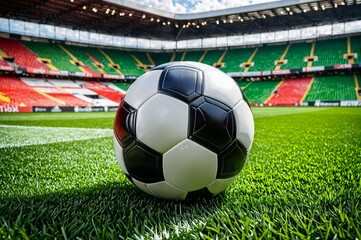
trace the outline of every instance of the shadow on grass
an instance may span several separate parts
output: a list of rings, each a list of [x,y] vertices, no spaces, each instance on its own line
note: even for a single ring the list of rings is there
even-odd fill
[[[196,199],[179,202],[162,200],[148,195],[128,184],[110,183],[106,185],[98,185],[92,188],[79,189],[65,193],[56,193],[30,198],[19,198],[7,199],[0,204],[0,227],[0,235],[7,235],[13,237],[21,235],[33,238],[64,238],[73,239],[77,237],[84,238],[133,238],[137,236],[145,236],[150,239],[159,236],[166,237],[169,231],[187,232],[196,231],[197,227],[202,227],[202,220],[206,221],[222,204],[224,196],[221,194],[211,198]]]

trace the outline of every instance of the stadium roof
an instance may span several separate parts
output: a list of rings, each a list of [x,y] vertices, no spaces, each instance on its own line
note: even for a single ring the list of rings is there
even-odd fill
[[[180,14],[168,12],[151,8],[134,2],[123,0],[66,0],[62,1],[52,0],[4,0],[0,9],[0,17],[68,27],[74,29],[115,35],[167,40],[180,40],[255,33],[284,30],[312,26],[318,26],[333,23],[361,20],[361,0],[329,0],[325,1],[305,0],[295,0],[279,1],[200,13]]]

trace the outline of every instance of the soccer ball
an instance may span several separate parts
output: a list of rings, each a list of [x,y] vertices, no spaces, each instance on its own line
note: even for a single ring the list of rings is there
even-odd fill
[[[219,70],[208,65],[194,62],[173,62],[158,66],[138,78],[131,86],[120,104],[115,118],[114,129],[114,141],[115,151],[120,167],[126,176],[139,188],[149,194],[163,199],[180,200],[197,197],[215,195],[225,190],[229,184],[233,182],[242,168],[249,154],[252,145],[254,133],[254,123],[252,113],[244,95],[232,78]]]

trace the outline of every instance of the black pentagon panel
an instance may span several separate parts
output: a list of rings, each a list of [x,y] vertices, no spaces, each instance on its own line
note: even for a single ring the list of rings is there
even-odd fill
[[[207,187],[197,190],[193,191],[187,193],[186,199],[194,199],[205,198],[209,198],[213,196],[213,194],[209,191]]]
[[[152,183],[162,181],[164,180],[162,162],[162,155],[147,146],[139,141],[135,140],[124,149],[124,157],[125,165],[131,177],[132,177],[142,182],[147,183]]]
[[[167,68],[162,72],[159,83],[159,87],[158,91],[166,95],[174,97],[183,101],[189,103],[200,96],[203,91],[203,73],[197,69],[185,66],[176,66]]]
[[[213,99],[202,96],[200,97],[190,104],[189,109],[189,130],[188,135],[190,139],[211,150],[215,152],[215,153],[219,153],[233,141],[236,137],[236,133],[235,118],[232,109],[225,105]]]
[[[136,119],[137,111],[127,103],[123,100],[122,100],[117,111],[114,122],[114,129],[115,135],[118,141],[123,148],[132,141],[133,141],[135,137],[135,133]]]
[[[241,143],[236,140],[234,140],[234,142],[228,147],[218,155],[218,160],[217,179],[221,179],[230,178],[237,175],[243,167],[245,163],[247,155],[247,151],[246,149]]]

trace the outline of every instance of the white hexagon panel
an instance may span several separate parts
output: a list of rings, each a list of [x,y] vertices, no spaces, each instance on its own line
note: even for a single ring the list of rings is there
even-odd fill
[[[184,191],[173,186],[165,181],[161,181],[163,182],[153,183],[147,184],[147,186],[149,189],[149,190],[153,192],[157,197],[170,200],[183,200],[186,198],[187,194],[188,193]]]
[[[130,87],[127,92],[124,99],[129,105],[136,109],[138,109],[141,105],[158,92],[158,89],[159,79],[162,72],[161,70],[156,70],[158,71],[151,71],[144,74],[137,79]]]
[[[241,91],[238,86],[233,79],[226,74],[221,71],[217,69],[213,69],[204,71],[204,78],[208,80],[205,82],[204,91],[204,95],[215,99],[232,108],[243,98]]]
[[[227,179],[217,179],[209,185],[207,187],[210,192],[215,195],[223,191],[236,179],[238,175]]]
[[[213,152],[202,146],[188,139],[187,139],[174,147],[163,155],[163,169],[165,181],[182,190],[188,192],[201,189],[213,182],[216,178],[217,172],[217,155]]]
[[[138,109],[136,127],[136,136],[139,140],[159,153],[164,153],[182,141],[187,138],[188,122],[188,105],[177,99],[161,94],[156,94],[147,101]]]
[[[247,103],[243,100],[242,99],[233,109],[236,121],[237,131],[236,135],[238,140],[242,143],[244,147],[248,150],[251,148],[254,136],[254,125],[253,116],[250,108]]]

